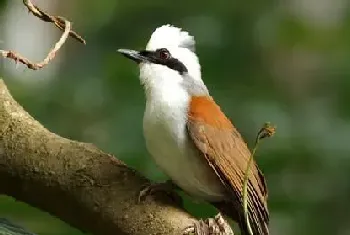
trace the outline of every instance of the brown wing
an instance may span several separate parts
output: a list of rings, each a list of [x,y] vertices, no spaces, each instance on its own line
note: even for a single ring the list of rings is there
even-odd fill
[[[243,179],[248,160],[251,154],[246,144],[239,133],[229,120],[216,104],[211,97],[198,96],[192,98],[188,115],[188,123],[187,127],[190,136],[194,142],[196,147],[201,151],[210,165],[217,174],[228,190],[232,194],[233,205],[238,205],[239,208],[234,208],[241,218],[243,215]],[[264,177],[254,162],[249,173],[248,190],[248,211],[251,225],[255,235],[265,235],[269,234],[268,230],[269,216],[266,202],[268,193]]]

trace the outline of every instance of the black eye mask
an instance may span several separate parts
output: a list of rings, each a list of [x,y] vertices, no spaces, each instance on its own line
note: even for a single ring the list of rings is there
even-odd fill
[[[148,51],[146,50],[140,51],[140,55],[143,57],[147,58],[149,62],[157,64],[165,65],[169,68],[179,72],[181,75],[187,72],[188,72],[188,70],[184,64],[182,62],[175,58],[171,56],[170,52],[166,49],[164,48],[160,48],[162,49],[158,49],[155,51]]]

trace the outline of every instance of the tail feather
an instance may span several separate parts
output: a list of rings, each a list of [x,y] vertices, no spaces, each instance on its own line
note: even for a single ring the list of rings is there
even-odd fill
[[[250,212],[248,212],[249,221],[251,229],[252,229],[253,235],[269,235],[269,232],[268,227],[266,222],[261,220],[262,219],[257,218]],[[242,216],[241,216],[239,221],[238,221],[242,235],[251,235],[249,232],[248,226],[246,222],[246,220],[243,213],[242,212]]]
[[[218,202],[212,203],[215,207],[225,215],[229,217],[239,224],[239,228],[240,226],[241,235],[250,235],[248,227],[244,216],[243,207],[239,203],[224,201],[226,202]],[[248,206],[248,216],[251,229],[252,229],[253,235],[269,235],[268,222],[262,213],[256,212],[252,209],[253,207],[249,205]]]

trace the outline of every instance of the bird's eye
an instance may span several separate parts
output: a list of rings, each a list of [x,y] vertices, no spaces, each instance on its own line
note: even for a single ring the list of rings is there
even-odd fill
[[[170,53],[167,49],[163,48],[161,50],[160,48],[158,52],[159,54],[159,58],[163,59],[161,60],[166,60],[170,58]]]

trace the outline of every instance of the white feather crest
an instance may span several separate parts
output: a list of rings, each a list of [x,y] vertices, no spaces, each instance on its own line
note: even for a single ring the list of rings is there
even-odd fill
[[[157,28],[153,33],[147,45],[146,49],[149,50],[155,50],[161,48],[173,48],[175,47],[186,48],[194,52],[195,50],[195,41],[193,36],[189,35],[189,33],[185,31],[182,31],[182,29],[168,24]]]

